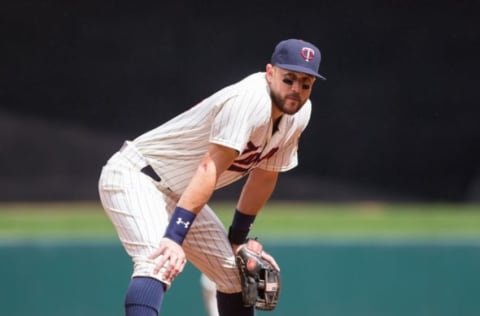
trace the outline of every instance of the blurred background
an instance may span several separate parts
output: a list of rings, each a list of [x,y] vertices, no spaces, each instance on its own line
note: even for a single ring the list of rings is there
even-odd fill
[[[314,108],[311,122],[302,140],[299,167],[283,177],[274,198],[328,200],[445,201],[468,202],[480,200],[480,139],[478,78],[480,47],[479,1],[305,1],[297,4],[274,1],[245,2],[131,1],[29,1],[5,0],[1,2],[0,99],[0,200],[97,200],[96,182],[102,165],[122,143],[164,122],[220,88],[256,71],[263,71],[277,42],[289,37],[300,38],[316,43],[324,55],[320,70],[329,80],[316,83],[312,97]]]
[[[103,164],[123,143],[161,124],[221,88],[265,67],[277,42],[287,38],[301,38],[316,44],[322,52],[320,71],[328,80],[316,83],[312,94],[313,110],[311,121],[301,140],[298,167],[282,175],[272,200],[272,209],[260,217],[256,227],[269,248],[286,268],[282,269],[285,290],[276,315],[383,316],[476,316],[480,314],[478,301],[480,256],[480,88],[480,1],[410,1],[338,0],[289,2],[283,1],[117,1],[1,0],[0,7],[0,275],[0,315],[120,315],[124,293],[132,267],[98,202],[97,181]],[[198,271],[189,265],[165,306],[168,315],[203,315]],[[215,192],[214,201],[227,204],[217,208],[222,220],[228,223],[241,183]]]

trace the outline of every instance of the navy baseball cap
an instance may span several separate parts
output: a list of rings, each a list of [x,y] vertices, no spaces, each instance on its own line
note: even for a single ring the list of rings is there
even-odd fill
[[[292,71],[305,73],[325,80],[327,79],[318,73],[321,59],[321,54],[318,48],[314,45],[305,41],[297,39],[288,39],[278,43],[271,57],[271,64],[280,68]]]

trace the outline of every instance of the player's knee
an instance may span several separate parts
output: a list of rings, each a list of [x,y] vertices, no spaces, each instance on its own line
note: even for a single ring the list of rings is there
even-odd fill
[[[234,293],[238,293],[242,291],[241,283],[238,271],[238,268],[234,267],[229,269],[224,268],[221,274],[217,274],[211,277],[212,282],[215,284],[217,290],[223,293],[230,294]]]
[[[165,284],[168,290],[171,285],[171,281],[163,277],[165,271],[169,263],[168,260],[158,273],[154,273],[154,269],[156,264],[156,260],[152,260],[147,258],[138,256],[133,258],[134,266],[133,277],[149,277],[157,280]]]

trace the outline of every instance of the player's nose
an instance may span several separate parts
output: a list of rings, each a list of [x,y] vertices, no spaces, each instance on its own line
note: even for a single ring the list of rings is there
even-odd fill
[[[291,86],[291,90],[295,92],[299,92],[301,89],[301,83],[297,81],[294,81],[292,85]]]

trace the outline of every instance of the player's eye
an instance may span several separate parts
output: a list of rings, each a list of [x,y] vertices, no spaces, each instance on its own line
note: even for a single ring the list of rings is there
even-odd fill
[[[302,84],[302,89],[307,90],[311,89],[310,88],[310,85],[306,84]]]
[[[283,82],[288,85],[293,85],[293,80],[286,78],[285,79],[284,77]]]

